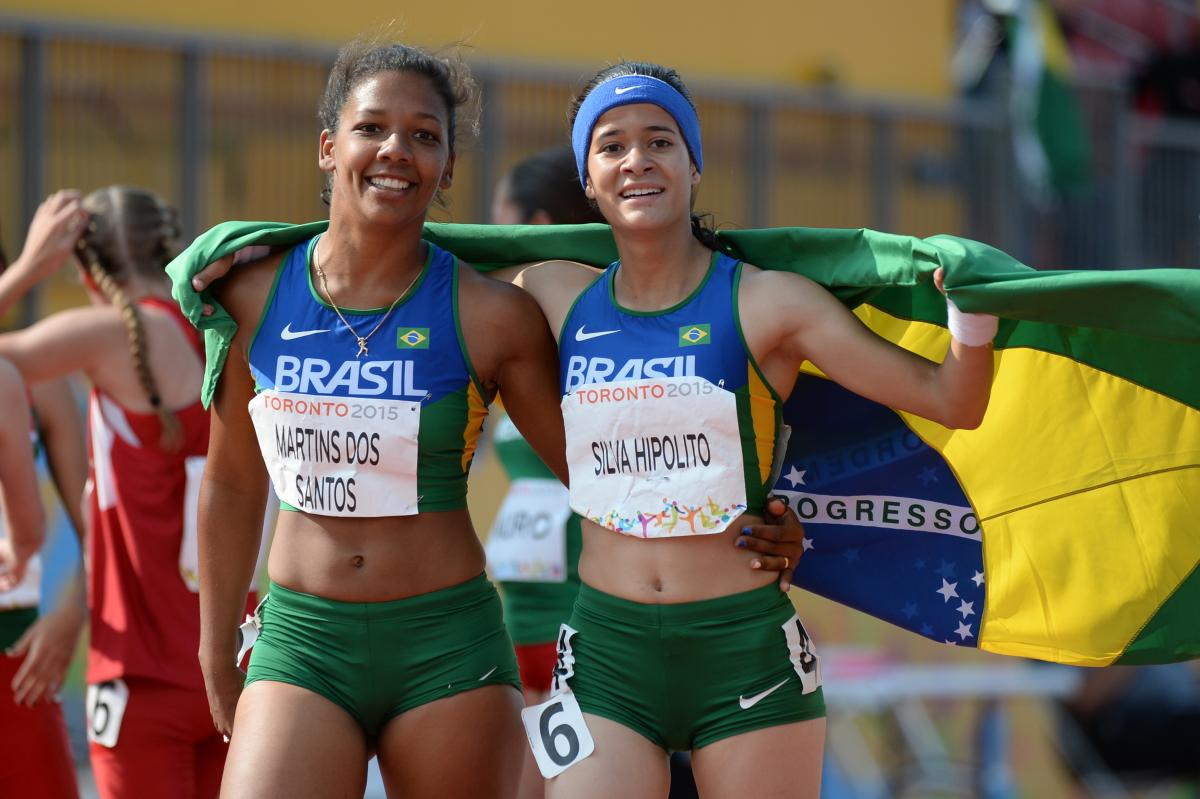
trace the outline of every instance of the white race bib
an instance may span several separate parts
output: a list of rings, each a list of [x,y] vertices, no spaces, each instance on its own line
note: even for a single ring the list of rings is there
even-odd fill
[[[814,644],[803,625],[798,615],[793,615],[782,627],[784,631],[789,651],[789,659],[802,684],[802,693],[806,695],[815,691],[821,684],[820,662]]]
[[[244,622],[238,627],[237,634],[238,649],[235,659],[235,664],[240,670],[244,659],[256,642],[261,633],[262,628],[261,611],[264,605],[268,600],[269,596],[263,598],[258,604],[253,613],[246,616]]]
[[[179,572],[188,589],[195,594],[199,589],[198,558],[198,513],[199,493],[206,461],[204,455],[185,458],[185,468],[186,476],[184,506],[183,531],[179,556]]]
[[[280,499],[298,509],[320,515],[351,517],[403,516],[417,514],[418,499],[416,480],[420,402],[377,398],[317,396],[267,390],[256,395],[248,406],[271,481]]]
[[[111,749],[116,746],[129,696],[128,686],[120,678],[103,683],[87,686],[85,697],[85,705],[87,720],[87,740]]]
[[[582,385],[562,398],[570,479],[570,504],[574,510],[602,526],[632,536],[651,538],[719,533],[746,509],[745,475],[735,395],[701,377],[689,376]]]
[[[526,708],[521,713],[522,721],[536,761],[543,776],[549,780],[588,756],[594,751],[594,742],[587,727],[577,700],[573,693],[567,692],[552,697],[546,702]]]
[[[571,514],[567,489],[556,480],[524,478],[513,481],[493,524],[486,543],[488,567],[494,579],[501,581],[564,583],[567,577],[566,528]]]
[[[12,590],[5,592],[0,592],[0,611],[15,609],[34,608],[39,607],[42,567],[40,555],[35,554],[27,561],[25,573],[21,581]],[[0,540],[7,537],[2,506],[0,506]]]
[[[40,589],[42,570],[40,555],[35,555],[27,561],[25,573],[21,581],[11,590],[4,592],[0,592],[0,611],[38,607],[40,602]]]

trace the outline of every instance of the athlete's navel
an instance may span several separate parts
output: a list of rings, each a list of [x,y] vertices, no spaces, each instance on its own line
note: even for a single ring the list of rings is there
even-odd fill
[[[365,562],[365,558],[361,555],[355,555],[351,560],[351,564],[356,568],[362,568]]]
[[[654,591],[662,593],[663,589],[663,585],[661,579],[656,578],[652,580],[651,586],[654,590]]]

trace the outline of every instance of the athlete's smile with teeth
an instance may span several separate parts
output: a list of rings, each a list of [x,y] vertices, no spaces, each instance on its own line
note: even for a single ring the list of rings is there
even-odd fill
[[[409,181],[399,178],[384,176],[371,176],[366,179],[367,184],[380,189],[400,191],[410,188],[413,184]]]
[[[624,189],[620,192],[620,196],[625,199],[637,198],[657,195],[663,193],[662,187],[642,186],[635,186]]]

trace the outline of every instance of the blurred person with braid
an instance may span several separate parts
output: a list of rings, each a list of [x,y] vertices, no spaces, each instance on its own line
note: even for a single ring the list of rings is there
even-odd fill
[[[52,611],[40,615],[42,567],[36,554],[25,565],[23,577],[0,589],[0,718],[0,787],[6,795],[72,799],[78,796],[74,765],[58,691],[73,657],[87,613],[82,566]],[[19,482],[26,485],[23,495],[14,499],[7,481],[5,506],[35,514],[41,511],[32,457],[44,451],[51,476],[76,535],[82,540],[82,501],[87,469],[86,439],[76,398],[65,378],[24,387],[16,370],[5,362],[3,384],[2,448],[6,462],[20,462]],[[40,207],[27,233],[25,250],[10,272],[5,254],[0,250],[0,314],[6,313],[23,295],[22,278],[39,269],[36,262],[46,258],[61,264],[87,220],[75,196],[62,196]],[[8,537],[8,527],[0,524],[0,540]]]
[[[31,383],[82,371],[93,385],[89,406],[91,492],[88,501],[88,599],[91,627],[87,672],[88,737],[96,784],[102,797],[217,796],[226,748],[211,723],[198,659],[199,635],[195,531],[196,495],[208,445],[209,418],[198,401],[204,357],[198,336],[171,301],[164,266],[178,252],[179,227],[175,211],[148,190],[110,186],[87,195],[79,204],[88,221],[76,245],[91,306],[59,312],[24,330],[0,336],[0,356],[9,358]],[[36,260],[39,268],[18,274],[24,291],[53,274],[66,256]],[[73,194],[58,194],[46,203],[69,203]]]

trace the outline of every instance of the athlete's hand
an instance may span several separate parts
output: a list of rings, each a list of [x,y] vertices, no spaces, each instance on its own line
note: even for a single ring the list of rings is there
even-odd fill
[[[16,705],[34,706],[39,701],[53,699],[61,686],[77,647],[81,631],[86,620],[87,609],[82,596],[67,597],[54,611],[39,618],[5,654],[16,657],[25,655],[25,660],[15,675],[11,685]]]
[[[77,242],[87,226],[89,215],[82,207],[80,192],[73,190],[64,190],[52,194],[40,204],[26,234],[25,243],[20,256],[13,265],[31,284],[39,282],[55,273],[72,255]]]
[[[232,733],[236,706],[244,685],[245,673],[232,663],[233,657],[229,656],[218,665],[203,668],[205,684],[211,715],[217,731],[228,738]]]
[[[0,540],[0,593],[12,590],[23,580],[28,562],[32,554],[21,553],[13,545],[11,539],[5,538]]]
[[[202,292],[217,280],[225,276],[236,265],[255,261],[269,256],[271,252],[270,247],[263,245],[251,245],[242,248],[232,254],[219,259],[207,265],[191,279],[192,286],[197,293]],[[210,316],[213,312],[213,306],[205,304],[202,312],[204,316]]]
[[[789,507],[786,497],[772,495],[768,499],[763,518],[764,524],[744,526],[741,534],[735,538],[735,545],[761,554],[750,561],[751,568],[780,572],[779,586],[781,591],[788,592],[796,565],[803,553],[804,532],[803,527],[793,510]]]

